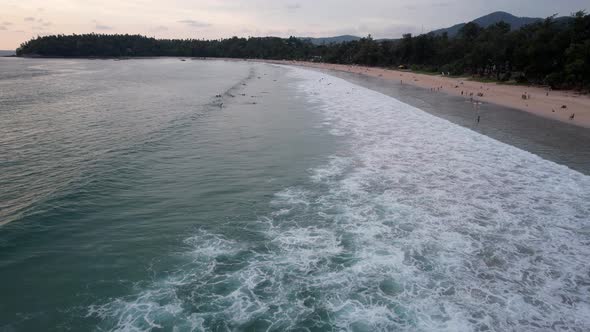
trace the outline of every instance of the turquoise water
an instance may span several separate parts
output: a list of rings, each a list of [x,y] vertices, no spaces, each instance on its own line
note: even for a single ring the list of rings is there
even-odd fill
[[[144,283],[160,279],[187,262],[184,252],[189,245],[183,242],[189,234],[211,231],[231,237],[243,235],[246,241],[255,245],[261,239],[251,227],[260,215],[268,214],[271,195],[283,188],[305,182],[309,168],[322,162],[333,146],[332,140],[313,125],[317,121],[302,101],[294,102],[281,69],[252,64],[166,60],[114,62],[60,61],[27,61],[10,59],[7,78],[0,81],[4,93],[0,111],[2,131],[1,221],[10,222],[2,227],[0,235],[0,276],[2,288],[0,306],[0,326],[22,330],[90,330],[102,319],[86,316],[89,305],[132,294]]]
[[[590,326],[589,276],[590,236],[590,178],[586,175],[416,109],[393,98],[322,73],[258,63],[167,59],[115,61],[0,59],[0,189],[0,331],[392,331],[486,331],[587,330]]]

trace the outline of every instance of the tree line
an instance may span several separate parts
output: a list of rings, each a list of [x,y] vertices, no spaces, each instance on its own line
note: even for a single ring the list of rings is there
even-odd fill
[[[214,40],[186,39],[182,40],[158,39],[138,35],[102,34],[62,35],[42,36],[23,43],[17,50],[17,56],[98,57],[146,57],[169,56],[192,57],[216,57],[287,60],[307,60],[341,64],[389,67],[407,66],[414,70],[448,73],[452,75],[469,75],[501,81],[514,80],[523,83],[545,84],[555,88],[567,88],[590,89],[590,16],[581,10],[568,19],[557,19],[553,16],[513,31],[507,23],[502,22],[483,28],[474,23],[468,23],[452,38],[445,33],[437,34],[432,33],[415,36],[408,34],[397,40],[376,40],[369,36],[360,40],[328,45],[314,45],[308,41],[293,37],[286,38],[270,37],[233,38]]]

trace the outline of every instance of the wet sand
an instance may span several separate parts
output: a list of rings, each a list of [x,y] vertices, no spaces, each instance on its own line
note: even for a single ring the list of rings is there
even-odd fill
[[[267,62],[295,65],[313,68],[359,74],[371,77],[377,77],[394,82],[424,88],[434,94],[449,94],[453,96],[461,97],[468,101],[472,98],[474,102],[491,103],[531,113],[540,116],[583,127],[590,128],[590,96],[571,91],[551,91],[547,88],[516,85],[509,85],[471,81],[466,78],[454,78],[446,76],[421,74],[411,72],[359,66],[293,61],[272,61],[264,60]],[[527,99],[523,99],[523,95],[527,95]],[[574,118],[570,119],[573,114]]]

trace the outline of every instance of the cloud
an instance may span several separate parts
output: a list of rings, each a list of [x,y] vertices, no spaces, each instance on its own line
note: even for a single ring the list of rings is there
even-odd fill
[[[96,29],[99,30],[111,30],[114,28],[112,27],[107,25],[99,24],[97,23],[95,26]]]
[[[187,19],[185,20],[181,20],[177,22],[180,23],[185,24],[191,27],[199,28],[203,28],[210,27],[211,25],[210,23],[199,21]]]
[[[3,26],[4,25],[0,25],[0,30],[7,30],[7,27]]]
[[[429,9],[440,9],[450,7],[452,6],[452,4],[448,2],[433,2],[435,3],[421,4],[423,5],[410,4],[402,6],[401,8],[405,10],[412,11],[422,10]]]
[[[33,17],[26,17],[25,16],[24,21],[35,21],[35,18]]]
[[[153,27],[151,30],[151,31],[156,32],[168,31],[169,29],[168,27],[163,25],[158,25],[160,26]]]
[[[101,23],[96,20],[91,21],[95,24],[95,29],[100,30],[111,30],[114,28],[111,26],[105,25]]]
[[[432,4],[433,7],[443,8],[448,7],[450,7],[452,4],[448,2],[440,2]]]
[[[295,11],[302,8],[301,4],[297,3],[293,3],[291,4],[287,4],[287,7],[286,5],[287,10],[291,11]]]
[[[266,30],[264,33],[265,36],[281,36],[283,34],[282,31],[273,29],[268,29],[270,30]]]

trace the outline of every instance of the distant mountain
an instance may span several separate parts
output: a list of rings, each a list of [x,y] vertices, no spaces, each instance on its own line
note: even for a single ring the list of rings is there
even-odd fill
[[[497,11],[470,21],[484,28],[503,21],[510,24],[512,30],[518,30],[524,26],[544,20],[544,18],[524,17],[518,17],[506,12],[501,11]],[[301,37],[300,39],[309,41],[315,45],[327,45],[359,40],[362,38],[351,35],[343,35],[341,36],[319,38],[307,37]],[[460,23],[447,28],[439,29],[430,32],[439,35],[447,32],[450,38],[456,36],[462,27],[466,25],[466,23]],[[555,22],[566,22],[572,18],[568,17],[558,17]],[[380,41],[394,41],[399,39],[381,38],[376,40]]]
[[[541,21],[544,19],[542,18],[518,17],[506,12],[499,11],[483,16],[470,22],[475,23],[484,28],[500,22],[502,21],[511,25],[511,30],[516,30],[526,25]],[[461,28],[467,24],[465,23],[460,23],[448,28],[440,29],[432,31],[432,33],[439,35],[447,32],[450,38],[456,36]]]
[[[320,38],[306,37],[302,37],[299,39],[310,41],[312,44],[317,45],[323,45],[336,44],[340,43],[354,41],[359,40],[362,38],[356,36],[348,35],[340,35],[342,36],[328,37]]]
[[[15,52],[15,51],[4,50],[0,50],[0,57],[5,56],[9,56],[17,54]]]

